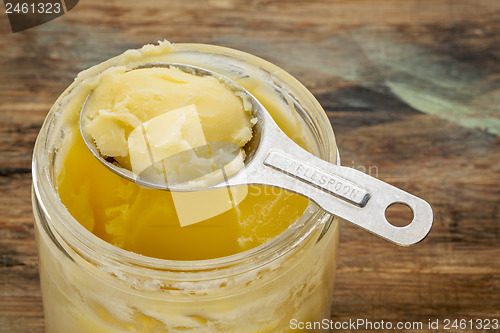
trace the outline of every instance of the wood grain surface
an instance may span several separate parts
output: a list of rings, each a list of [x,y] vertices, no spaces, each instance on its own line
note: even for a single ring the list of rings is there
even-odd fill
[[[326,110],[335,131],[343,164],[360,169],[426,199],[435,209],[435,224],[430,234],[422,243],[406,248],[397,247],[347,224],[342,227],[331,320],[340,322],[365,318],[372,321],[423,322],[423,329],[394,329],[393,332],[439,332],[428,328],[428,320],[500,318],[500,0],[460,1],[442,0],[426,1],[270,0],[112,1],[82,0],[70,12],[48,23],[23,32],[12,33],[5,12],[0,15],[0,332],[44,332],[43,316],[31,206],[31,154],[38,131],[51,105],[80,71],[131,48],[165,39],[175,42],[200,42],[237,48],[267,59],[294,75],[309,88]],[[493,329],[451,330],[445,332],[500,332]],[[377,330],[360,329],[355,332],[372,332]]]

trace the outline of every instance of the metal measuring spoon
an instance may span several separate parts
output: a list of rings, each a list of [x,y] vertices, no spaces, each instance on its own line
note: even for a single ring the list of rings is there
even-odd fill
[[[421,241],[430,231],[433,221],[432,207],[425,201],[380,180],[352,168],[344,167],[327,162],[302,149],[282,131],[259,101],[245,89],[233,81],[217,73],[191,65],[172,63],[153,63],[141,65],[133,69],[160,67],[173,67],[199,76],[213,76],[239,94],[248,98],[253,108],[253,116],[257,118],[257,122],[253,127],[253,137],[245,147],[247,154],[244,168],[224,182],[211,186],[194,189],[184,187],[180,184],[161,182],[153,182],[139,177],[131,171],[109,162],[101,155],[93,140],[85,131],[84,126],[89,121],[84,102],[80,117],[80,131],[87,146],[94,156],[113,172],[140,185],[151,188],[176,191],[217,189],[229,186],[252,185],[268,185],[288,190],[306,197],[313,201],[326,211],[399,245],[407,246]],[[411,223],[403,227],[394,226],[386,219],[386,209],[394,204],[404,204],[412,210],[413,216]]]

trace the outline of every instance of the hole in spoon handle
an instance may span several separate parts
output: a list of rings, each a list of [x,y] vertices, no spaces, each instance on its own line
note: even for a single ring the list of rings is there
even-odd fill
[[[294,156],[275,150],[270,150],[263,162],[274,175],[273,185],[285,188],[309,198],[330,213],[357,225],[362,228],[399,245],[407,246],[421,241],[429,233],[433,220],[433,214],[430,205],[425,201],[413,195],[357,170],[328,163],[305,151],[293,150]],[[395,204],[403,204],[409,207],[413,213],[413,220],[407,225],[400,227],[390,224],[386,217],[386,209]]]

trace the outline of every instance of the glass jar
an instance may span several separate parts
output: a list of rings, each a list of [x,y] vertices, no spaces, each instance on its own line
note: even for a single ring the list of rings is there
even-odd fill
[[[102,240],[87,230],[71,216],[58,197],[55,184],[55,173],[61,153],[61,143],[64,139],[64,111],[68,104],[83,98],[77,89],[85,76],[89,77],[111,66],[141,63],[140,51],[133,50],[87,70],[59,98],[49,113],[36,142],[33,159],[33,202],[46,326],[47,333],[74,332],[237,332],[247,333],[299,331],[297,323],[329,319],[335,264],[335,256],[339,233],[339,221],[311,203],[302,216],[284,232],[261,246],[230,256],[207,260],[191,261],[166,260],[147,257],[118,248]],[[338,162],[335,141],[331,126],[322,108],[309,91],[290,75],[272,64],[246,53],[222,47],[194,44],[176,44],[168,54],[157,55],[155,47],[147,46],[142,49],[150,61],[186,63],[214,70],[235,80],[260,99],[286,101],[286,112],[300,121],[303,131],[291,138],[318,156],[333,163]],[[260,82],[258,90],[255,84],[256,80]]]

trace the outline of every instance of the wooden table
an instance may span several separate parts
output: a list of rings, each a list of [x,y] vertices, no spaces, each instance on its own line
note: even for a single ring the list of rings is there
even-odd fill
[[[0,332],[43,332],[44,328],[30,197],[32,147],[42,122],[52,104],[79,71],[128,49],[165,39],[175,42],[196,42],[222,45],[250,52],[277,64],[294,75],[312,91],[326,110],[335,131],[344,165],[358,168],[428,200],[435,210],[435,224],[429,236],[421,243],[408,248],[397,247],[350,225],[342,228],[332,318],[335,323],[363,318],[376,322],[422,322],[423,329],[392,330],[396,332],[443,332],[444,319],[500,319],[500,2],[495,0],[455,1],[382,0],[378,1],[219,0],[189,1],[111,1],[83,0],[67,14],[41,26],[20,33],[11,33],[5,13],[0,14],[0,204]],[[496,332],[500,330],[452,329],[445,332]],[[428,320],[440,322],[440,330],[429,329]],[[356,332],[375,331],[360,327]]]

